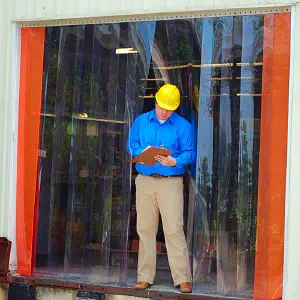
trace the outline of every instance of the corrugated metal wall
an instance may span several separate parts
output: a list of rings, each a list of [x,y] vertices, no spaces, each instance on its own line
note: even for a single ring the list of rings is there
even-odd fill
[[[9,1],[1,0],[0,5],[0,236],[7,236],[7,225],[8,203],[8,179],[7,175],[8,167],[8,151],[9,139],[8,135],[9,129],[9,113],[11,74],[11,56],[12,50],[11,46],[12,26],[9,21],[11,17],[12,7],[13,7]]]
[[[181,12],[199,10],[208,10],[238,8],[242,8],[283,5],[293,4],[296,0],[213,0],[209,1],[197,0],[167,0],[163,1],[159,0],[112,0],[114,1],[85,0],[9,0],[17,3],[13,15],[13,19],[21,20],[50,19],[76,18],[87,17],[104,16],[128,14],[136,14],[173,12],[176,11]]]

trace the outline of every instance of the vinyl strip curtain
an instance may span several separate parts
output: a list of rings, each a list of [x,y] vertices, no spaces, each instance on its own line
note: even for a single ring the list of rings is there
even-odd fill
[[[197,39],[201,49],[201,65],[199,87],[199,106],[197,147],[198,151],[196,183],[194,240],[194,284],[200,287],[202,282],[209,282],[217,291],[247,293],[253,284],[255,248],[256,216],[258,178],[260,102],[261,96],[261,70],[263,39],[263,16],[246,16],[244,17],[226,17],[211,19],[202,19],[197,25],[201,34]]]
[[[177,112],[192,124],[197,150],[197,161],[188,167],[184,180],[184,221],[192,268],[194,291],[210,290],[221,294],[255,294],[258,299],[271,286],[275,290],[281,281],[280,258],[283,247],[283,230],[276,232],[276,241],[282,246],[278,251],[273,247],[269,256],[268,245],[272,243],[272,228],[283,228],[284,215],[280,214],[269,215],[269,208],[284,207],[284,197],[277,198],[265,191],[276,191],[272,175],[264,165],[284,156],[284,150],[269,148],[274,137],[284,141],[286,134],[284,117],[279,131],[271,121],[280,115],[282,106],[287,111],[289,45],[287,41],[290,33],[288,14],[218,17],[212,18],[51,27],[45,29],[42,107],[40,128],[34,129],[30,124],[22,131],[24,111],[20,113],[19,135],[24,144],[19,144],[18,157],[18,206],[26,218],[25,226],[18,225],[18,257],[21,264],[20,273],[29,274],[32,265],[36,275],[46,275],[96,283],[132,284],[136,276],[136,246],[134,177],[136,173],[130,162],[125,145],[132,122],[139,114],[154,108],[156,90],[165,83],[177,84],[181,93],[181,104]],[[37,153],[39,160],[36,177],[30,178],[30,194],[23,193],[23,160],[26,155],[26,134],[29,130],[34,138],[34,150],[29,158],[36,162]],[[162,281],[165,271],[161,266],[166,260],[166,252],[159,251],[157,281]],[[26,108],[26,101],[34,101],[35,107],[40,107],[39,94],[33,98],[20,93],[20,107]],[[265,62],[272,61],[285,71],[284,79]],[[272,90],[278,86],[281,81],[285,87],[272,94]],[[163,248],[163,235],[160,229],[158,239]],[[20,89],[35,89],[34,83]],[[34,70],[42,70],[31,61]],[[24,35],[24,44],[31,35]],[[279,195],[284,194],[283,182]],[[277,84],[273,88],[273,79]]]
[[[139,23],[47,28],[46,33],[44,70],[44,88],[41,133],[41,149],[44,149],[40,157],[40,203],[38,227],[37,262],[39,268],[36,272],[42,272],[41,265],[53,274],[72,273],[75,278],[84,278],[90,281],[124,283],[126,279],[126,271],[130,199],[131,186],[130,182],[131,166],[125,147],[125,143],[130,125],[136,116],[141,113],[144,101],[136,96],[145,94],[145,83],[142,79],[147,77],[149,71],[155,22],[144,24]],[[135,48],[137,53],[130,55],[117,55],[116,48]]]
[[[40,212],[39,247],[48,247],[47,267],[53,270],[62,266],[66,272],[98,282],[126,282],[130,186],[130,165],[124,148],[130,124],[143,108],[142,98],[146,82],[141,79],[148,77],[151,59],[155,78],[158,83],[175,83],[181,90],[181,107],[179,113],[192,122],[198,135],[198,155],[197,176],[191,169],[189,176],[196,179],[191,188],[196,190],[195,198],[186,195],[185,219],[188,224],[187,233],[194,270],[194,282],[196,286],[208,280],[216,285],[216,289],[226,292],[233,291],[245,292],[248,273],[253,271],[254,251],[245,256],[250,248],[248,234],[255,232],[255,204],[257,200],[257,182],[252,182],[251,168],[257,168],[258,155],[254,156],[254,117],[255,97],[241,94],[253,94],[252,74],[256,75],[253,63],[261,57],[253,55],[254,49],[261,49],[262,16],[205,19],[192,21],[184,20],[155,22],[50,28],[47,33],[45,69],[48,89],[44,87],[43,121],[42,128],[50,125],[53,131],[44,131],[42,141],[46,142],[48,133],[54,134],[48,139],[50,150],[41,161],[41,171],[51,157],[51,175],[47,182],[51,192],[43,197],[44,204],[49,202],[50,214],[48,218]],[[124,56],[116,55],[115,48],[126,48],[140,49],[140,53]],[[41,187],[47,190],[46,179],[49,173],[41,177]],[[47,243],[42,242],[46,231],[41,227],[48,228]],[[261,74],[258,69],[255,80],[259,82]],[[241,62],[250,64],[245,68],[241,68]],[[254,193],[249,193],[249,189],[254,189]],[[194,230],[194,243],[191,239]],[[245,214],[246,208],[250,215]]]

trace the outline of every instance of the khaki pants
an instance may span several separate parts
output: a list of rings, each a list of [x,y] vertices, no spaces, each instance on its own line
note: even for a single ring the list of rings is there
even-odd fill
[[[137,220],[137,230],[140,239],[139,246],[138,271],[138,281],[143,281],[152,284],[154,280],[156,267],[156,237],[158,229],[159,219],[159,211],[161,215],[167,250],[169,263],[174,284],[176,286],[184,282],[191,282],[191,275],[186,241],[183,229],[183,182],[181,177],[164,178],[158,179],[148,176],[138,175],[136,179],[136,198]]]

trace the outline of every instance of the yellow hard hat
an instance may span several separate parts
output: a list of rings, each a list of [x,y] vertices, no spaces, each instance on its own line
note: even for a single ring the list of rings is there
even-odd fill
[[[156,94],[156,100],[159,106],[164,109],[173,111],[177,109],[180,103],[180,94],[179,89],[174,85],[170,84],[166,84],[160,88]]]

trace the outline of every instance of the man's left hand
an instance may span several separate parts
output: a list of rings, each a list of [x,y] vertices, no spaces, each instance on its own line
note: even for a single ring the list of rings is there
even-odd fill
[[[164,166],[168,166],[171,167],[176,166],[176,159],[172,158],[174,157],[169,156],[165,157],[165,156],[164,156],[159,155],[155,156],[155,159],[159,162]]]

